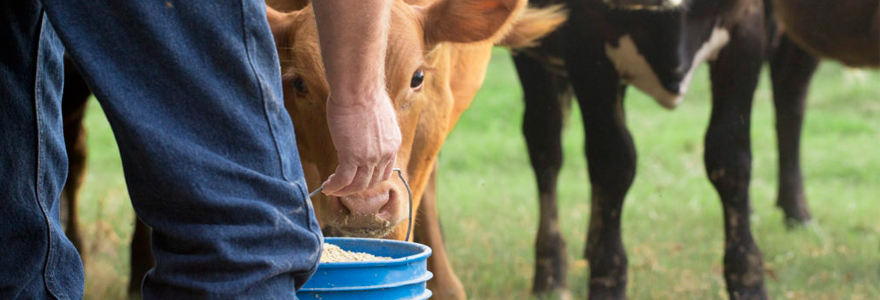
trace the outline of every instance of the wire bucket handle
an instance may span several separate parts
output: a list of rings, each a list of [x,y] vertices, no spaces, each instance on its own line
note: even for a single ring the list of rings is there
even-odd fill
[[[407,190],[409,198],[409,215],[407,231],[406,237],[405,241],[410,241],[412,226],[413,228],[413,196],[412,191],[408,183],[402,174],[401,169],[397,168],[392,169],[398,174],[398,176],[405,186]],[[323,185],[310,193],[309,193],[308,197],[311,198],[323,190]]]

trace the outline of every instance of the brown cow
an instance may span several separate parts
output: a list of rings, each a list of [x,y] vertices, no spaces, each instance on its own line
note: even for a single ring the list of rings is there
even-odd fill
[[[526,45],[551,31],[565,19],[558,7],[539,10],[524,10],[525,0],[440,0],[432,3],[420,2],[418,6],[398,1],[393,2],[386,63],[387,90],[395,108],[403,139],[395,167],[402,169],[413,190],[413,208],[423,217],[415,231],[420,239],[435,250],[428,264],[435,276],[430,285],[437,299],[464,299],[464,290],[449,266],[441,239],[437,217],[432,176],[436,170],[436,158],[443,142],[482,84],[493,44],[506,36],[505,44],[516,46]],[[270,24],[275,34],[281,62],[286,106],[294,123],[301,157],[309,186],[315,188],[335,171],[337,155],[328,130],[325,110],[328,90],[319,49],[314,14],[309,5],[299,10],[285,13],[270,10],[268,14]],[[391,180],[381,183],[377,188],[347,197],[330,197],[320,194],[313,199],[314,208],[326,235],[384,238],[403,240],[408,230],[408,211],[407,192],[402,183],[393,176]],[[428,206],[420,208],[423,198]]]
[[[481,85],[491,54],[491,48],[496,42],[512,48],[529,46],[564,22],[565,14],[558,6],[541,9],[525,9],[526,0],[416,0],[417,3],[394,2],[386,65],[387,89],[393,102],[404,140],[395,166],[402,169],[414,192],[413,208],[418,213],[414,231],[416,239],[434,248],[428,266],[435,276],[429,283],[436,299],[465,299],[465,292],[449,265],[440,233],[434,185],[437,155],[444,140]],[[313,12],[307,1],[269,1],[269,5],[278,5],[288,12],[284,13],[268,8],[267,15],[276,38],[284,79],[285,104],[295,124],[298,144],[309,186],[316,188],[336,167],[336,154],[327,129],[325,106],[328,90],[321,61]],[[342,199],[318,195],[312,201],[326,235],[362,236],[404,239],[408,217],[406,192],[395,175],[392,180],[382,183],[377,189]],[[88,95],[88,89],[73,69],[69,69],[65,93],[65,131],[70,131],[71,137],[66,140],[71,157],[82,157],[77,169],[84,167],[85,148],[83,142],[81,113]],[[152,265],[147,226],[138,221],[132,242],[131,279],[129,294],[140,295],[140,279]],[[72,172],[64,193],[71,207],[76,207],[76,195],[83,172]],[[75,238],[78,231],[75,210],[71,210],[68,235]],[[353,210],[349,205],[363,201],[367,197],[367,203],[382,202],[374,210],[364,211],[364,204]],[[81,89],[86,93],[67,93]]]

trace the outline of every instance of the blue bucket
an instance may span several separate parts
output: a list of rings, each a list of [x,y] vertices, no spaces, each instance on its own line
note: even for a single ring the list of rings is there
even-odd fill
[[[366,300],[371,299],[392,300],[397,299],[416,300],[429,299],[433,293],[426,288],[426,282],[434,276],[427,269],[427,259],[432,253],[431,248],[420,244],[393,240],[354,238],[325,238],[325,242],[339,246],[342,250],[367,253],[377,256],[391,257],[391,260],[362,262],[320,263],[316,273],[296,294],[300,300],[320,299],[325,300]]]

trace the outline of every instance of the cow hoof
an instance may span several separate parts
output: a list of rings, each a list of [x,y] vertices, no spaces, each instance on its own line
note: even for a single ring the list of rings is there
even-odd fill
[[[803,195],[797,196],[781,193],[778,198],[776,206],[783,211],[785,224],[788,229],[793,229],[809,224],[811,220],[811,216],[804,197]]]
[[[570,293],[567,287],[567,280],[568,260],[565,243],[561,236],[558,234],[543,234],[539,233],[538,241],[536,245],[535,275],[534,276],[532,293],[539,297],[539,299],[570,299]]]
[[[803,219],[787,216],[785,216],[784,221],[785,225],[788,230],[794,230],[805,226],[809,224],[811,220],[807,219]]]
[[[810,224],[812,219],[809,212],[805,208],[789,209],[783,208],[782,211],[785,215],[785,226],[789,229],[793,229]]]
[[[762,288],[746,288],[748,289],[743,289],[735,291],[730,291],[730,300],[768,300],[769,298],[766,291]]]
[[[601,289],[592,289],[589,291],[588,300],[625,300],[627,299],[626,295],[625,288],[620,288],[610,289],[605,288]]]
[[[784,221],[787,229],[791,230],[803,227],[807,227],[812,224],[812,220],[809,214],[791,213],[786,211],[785,214]]]

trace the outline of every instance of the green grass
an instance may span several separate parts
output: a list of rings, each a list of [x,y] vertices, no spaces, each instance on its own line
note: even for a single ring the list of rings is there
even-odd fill
[[[755,100],[752,131],[753,170],[751,190],[754,212],[752,218],[753,232],[764,255],[768,289],[773,299],[880,299],[880,125],[880,73],[852,72],[834,63],[823,63],[814,79],[805,122],[802,155],[806,192],[816,225],[790,232],[783,224],[781,212],[775,208],[777,160],[771,92],[765,71]],[[515,72],[506,51],[496,50],[483,88],[448,139],[440,155],[439,204],[451,260],[471,299],[530,299],[535,234],[538,219],[536,187],[521,133],[522,95]],[[720,200],[706,178],[703,162],[703,138],[710,110],[708,75],[705,67],[699,70],[686,101],[675,111],[666,111],[645,95],[631,88],[626,103],[628,121],[639,155],[636,179],[627,197],[623,217],[623,233],[629,259],[630,282],[628,292],[631,299],[726,299],[721,264],[723,241]],[[127,277],[127,240],[131,237],[133,219],[112,134],[97,105],[91,103],[87,117],[90,151],[89,174],[83,190],[82,216],[89,245],[87,299],[117,299],[122,295]],[[560,218],[570,257],[569,283],[576,300],[585,298],[588,267],[582,256],[589,213],[589,189],[580,116],[576,108],[570,117],[564,136],[565,161],[559,184]]]

